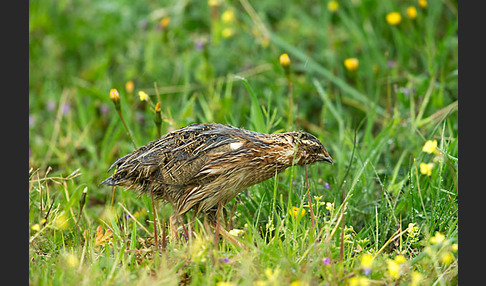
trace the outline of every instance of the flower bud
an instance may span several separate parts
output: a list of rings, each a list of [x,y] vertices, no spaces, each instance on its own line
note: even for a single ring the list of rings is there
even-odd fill
[[[390,25],[394,26],[398,25],[401,21],[401,14],[397,12],[391,12],[386,15],[386,20]]]
[[[359,63],[358,59],[356,58],[349,58],[345,60],[344,63],[345,66],[348,71],[354,71],[358,69]]]
[[[170,17],[166,16],[168,17],[163,17],[160,22],[160,24],[159,22],[161,28],[164,29],[166,29],[169,25],[171,20]]]
[[[287,68],[290,66],[290,59],[287,53],[283,53],[285,54],[280,55],[280,63],[282,67]]]
[[[154,109],[155,113],[154,122],[159,127],[162,122],[161,115],[161,105],[158,101]]]
[[[118,111],[120,108],[120,97],[118,91],[115,89],[111,89],[110,92],[110,98],[113,102],[115,105],[115,107]]]
[[[134,82],[130,80],[131,81],[127,81],[125,85],[125,89],[127,93],[132,93],[134,89]]]
[[[409,17],[409,18],[414,19],[417,17],[417,11],[415,7],[411,6],[406,9],[408,10],[406,10]]]

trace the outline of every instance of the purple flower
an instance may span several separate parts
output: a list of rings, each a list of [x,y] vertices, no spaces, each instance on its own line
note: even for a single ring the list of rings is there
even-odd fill
[[[33,115],[29,115],[29,127],[32,128],[34,126],[35,122],[35,116]]]
[[[198,51],[203,51],[208,43],[208,41],[207,37],[203,36],[199,36],[193,40],[195,48]]]
[[[204,49],[204,44],[203,40],[199,39],[198,38],[195,42],[195,44],[196,50],[201,51]]]
[[[325,265],[329,265],[330,263],[330,258],[329,257],[325,257],[322,261]]]
[[[104,103],[100,105],[99,109],[101,114],[106,114],[108,113],[110,108],[109,107],[106,103]]]
[[[393,68],[395,66],[395,62],[391,60],[388,60],[387,63],[387,67],[389,68]]]
[[[326,182],[324,185],[324,186],[326,189],[330,189],[330,187],[329,183]]]
[[[369,267],[367,267],[363,269],[365,275],[369,275],[371,272],[371,268]]]
[[[410,89],[408,88],[402,88],[402,90],[403,94],[408,95],[410,94]]]
[[[223,262],[228,263],[231,261],[227,258],[224,258],[220,260]]]
[[[56,107],[56,102],[51,100],[47,102],[47,110],[52,111],[54,111]]]
[[[62,108],[63,115],[64,114],[69,114],[71,109],[70,105],[67,103],[65,103]]]

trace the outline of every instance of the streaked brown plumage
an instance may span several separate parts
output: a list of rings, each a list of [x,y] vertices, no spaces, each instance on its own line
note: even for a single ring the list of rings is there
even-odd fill
[[[112,186],[123,186],[129,189],[134,188],[149,195],[152,190],[156,197],[172,203],[177,213],[181,215],[192,209],[197,213],[204,213],[210,216],[210,221],[214,222],[218,205],[224,206],[240,192],[249,187],[272,177],[291,166],[293,161],[297,165],[311,164],[317,161],[333,162],[326,149],[316,137],[306,132],[291,132],[275,134],[266,134],[240,129],[229,125],[215,124],[194,124],[169,133],[129,154],[115,161],[110,168],[116,167],[115,173],[101,183]],[[173,215],[170,222],[175,223],[177,218]]]

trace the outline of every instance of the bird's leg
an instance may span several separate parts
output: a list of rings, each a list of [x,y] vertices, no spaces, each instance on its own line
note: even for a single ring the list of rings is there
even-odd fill
[[[174,210],[174,213],[170,216],[169,220],[169,224],[171,239],[173,241],[177,241],[179,236],[177,232],[179,224],[182,225],[184,232],[183,236],[186,238],[186,242],[188,241],[188,237],[189,237],[188,233],[183,221],[182,220],[181,214],[179,211],[178,207],[171,198],[170,196],[166,196],[166,198],[172,206]],[[165,185],[163,185],[164,194],[165,193],[166,193],[165,189]]]
[[[211,221],[213,221],[208,219],[208,216],[204,216],[203,222],[203,226],[206,233],[206,234],[210,234],[211,232],[212,222],[209,222],[208,224],[208,220]]]
[[[172,214],[169,219],[169,223],[171,239],[173,241],[177,241],[178,239],[178,235],[177,231],[179,222],[178,217],[180,216],[176,212]]]
[[[157,224],[157,218],[156,211],[154,203],[154,198],[153,189],[151,190],[152,208],[153,214],[154,228],[154,232],[155,246],[157,250],[159,247],[158,239]]]
[[[214,245],[218,245],[219,239],[219,233],[221,228],[222,230],[221,224],[220,226],[220,221],[219,216],[220,218],[221,203],[219,202],[216,210],[215,217],[215,226],[216,224],[215,230],[214,241]]]
[[[241,200],[239,196],[236,196],[235,199],[235,204],[234,204],[231,212],[227,219],[226,226],[228,226],[229,229],[232,229],[233,227],[233,223],[232,218],[234,214],[236,211],[237,205]]]
[[[179,237],[178,234],[178,226],[182,224],[183,232],[184,230],[183,236],[186,240],[186,242],[188,241],[189,237],[189,235],[181,216],[180,215],[176,210],[170,217],[169,219],[169,223],[171,236],[172,241],[177,241]]]
[[[238,247],[243,247],[243,244],[237,240],[227,231],[224,228],[220,227],[219,228],[219,234],[220,234],[229,241],[235,245],[240,246]],[[216,230],[216,226],[212,226],[215,230]]]
[[[210,223],[211,227],[216,231],[215,235],[216,235],[215,242],[219,241],[216,238],[218,238],[220,234],[229,241],[235,245],[240,246],[238,247],[243,247],[243,244],[238,241],[227,231],[223,228],[219,222],[219,216],[221,213],[221,204],[218,204],[218,206],[217,210],[213,213],[209,213]]]
[[[162,250],[165,251],[167,243],[166,238],[166,222],[165,211],[163,216],[162,223],[163,221],[162,231]],[[167,193],[166,192],[165,187],[165,183],[162,184],[163,194]],[[159,199],[158,201],[157,199],[156,204],[157,209],[159,209]],[[162,182],[164,182],[163,177],[161,174]]]
[[[152,210],[153,214],[154,228],[154,233],[155,245],[156,249],[159,249],[158,239],[157,226],[157,219],[156,210],[154,202],[154,188],[153,190],[151,175],[149,179],[150,184],[149,184],[151,192]]]

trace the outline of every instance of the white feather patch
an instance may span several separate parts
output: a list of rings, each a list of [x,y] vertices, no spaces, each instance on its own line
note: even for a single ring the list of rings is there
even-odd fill
[[[243,144],[244,143],[238,142],[233,142],[235,143],[230,143],[230,149],[232,150],[236,150],[240,148]]]

